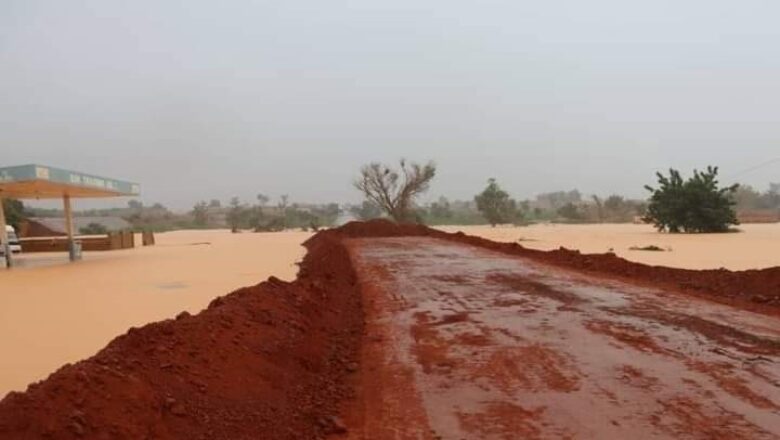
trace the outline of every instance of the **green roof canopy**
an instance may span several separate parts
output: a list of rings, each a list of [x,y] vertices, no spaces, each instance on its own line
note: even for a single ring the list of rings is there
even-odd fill
[[[0,168],[0,197],[27,199],[40,199],[61,198],[66,195],[72,198],[85,198],[131,196],[140,195],[140,186],[135,183],[46,166],[31,164],[11,167]]]

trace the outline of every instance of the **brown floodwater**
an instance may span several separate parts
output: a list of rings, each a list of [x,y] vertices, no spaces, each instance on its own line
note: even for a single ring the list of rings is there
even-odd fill
[[[462,231],[467,234],[479,236],[495,241],[518,242],[525,247],[542,250],[557,249],[562,246],[588,253],[602,253],[611,251],[628,260],[647,264],[690,269],[711,269],[724,267],[733,270],[744,270],[780,266],[780,253],[777,248],[780,243],[780,223],[770,224],[749,224],[738,226],[742,232],[721,234],[669,234],[659,233],[649,225],[626,224],[561,225],[541,224],[524,227],[450,226],[439,228],[449,232]],[[660,247],[666,251],[660,252],[631,250],[630,247],[642,247],[652,245]]]
[[[0,269],[0,397],[13,390],[24,390],[29,383],[43,379],[65,363],[71,363],[93,355],[115,337],[124,333],[131,327],[173,317],[182,311],[195,313],[205,308],[212,299],[244,286],[253,285],[272,276],[291,281],[297,273],[296,263],[306,253],[301,244],[312,234],[300,232],[230,234],[227,230],[181,231],[157,234],[157,246],[109,252],[86,252],[84,261],[68,264],[64,254],[31,254],[20,256],[19,267],[12,270]]]

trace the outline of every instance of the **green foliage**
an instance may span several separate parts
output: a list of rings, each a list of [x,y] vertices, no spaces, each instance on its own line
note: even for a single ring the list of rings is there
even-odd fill
[[[324,226],[333,226],[341,213],[341,208],[336,202],[324,205],[317,205],[303,206],[298,204],[294,204],[283,211],[283,217],[285,228],[294,228],[306,231],[310,229],[314,231],[318,230]]]
[[[194,206],[192,211],[193,217],[193,222],[195,226],[200,227],[207,227],[209,220],[209,205],[205,201],[201,201]]]
[[[474,197],[475,202],[479,211],[492,226],[499,224],[508,223],[512,221],[516,213],[515,201],[511,199],[508,193],[500,188],[495,179],[491,178],[483,192]]]
[[[685,181],[678,170],[669,169],[669,177],[657,172],[659,188],[645,187],[652,193],[644,220],[655,225],[659,231],[698,233],[717,232],[728,232],[731,226],[738,224],[734,208],[735,202],[732,195],[738,190],[738,185],[721,188],[717,179],[718,167],[709,167],[703,172],[694,169],[694,175]]]
[[[108,229],[104,225],[97,223],[92,222],[84,227],[80,228],[79,233],[86,235],[104,235],[108,233]]]
[[[455,224],[461,216],[457,216],[449,200],[442,196],[435,202],[423,207],[419,207],[417,210],[417,215],[421,223],[432,225],[436,225]],[[462,225],[466,223],[458,223]]]
[[[364,200],[360,205],[352,206],[349,210],[352,215],[357,219],[363,221],[379,218],[383,217],[383,212],[381,208],[375,203],[368,200]]]
[[[15,230],[19,231],[19,225],[21,221],[28,217],[27,216],[24,205],[21,201],[15,199],[3,198],[3,207],[7,224],[13,226]]]
[[[482,225],[486,223],[485,219],[476,208],[476,204],[472,201],[450,201],[442,196],[438,201],[417,208],[416,213],[421,223],[433,226],[448,225]]]
[[[269,201],[267,197],[258,197],[258,202],[264,204],[252,206],[242,204],[237,197],[232,198],[225,216],[225,220],[231,231],[236,232],[242,229],[251,229],[257,232],[274,232],[292,228],[297,228],[305,230],[317,230],[321,227],[334,225],[341,212],[340,206],[336,202],[324,205],[309,205],[305,206],[297,204],[289,205],[289,196],[282,196],[277,206],[262,206]]]
[[[569,202],[557,209],[557,214],[561,217],[569,221],[575,222],[582,221],[586,219],[586,215],[583,211],[576,203]]]

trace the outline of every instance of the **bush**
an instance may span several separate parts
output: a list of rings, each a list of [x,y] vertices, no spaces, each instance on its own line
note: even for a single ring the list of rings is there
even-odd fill
[[[658,189],[646,185],[646,189],[652,193],[644,220],[655,225],[658,230],[674,233],[684,232],[693,233],[726,232],[734,225],[739,224],[733,207],[735,203],[733,196],[738,188],[738,184],[721,189],[717,180],[718,167],[708,167],[705,172],[694,171],[694,176],[684,181],[678,170],[670,169],[668,177],[657,172],[659,187]]]

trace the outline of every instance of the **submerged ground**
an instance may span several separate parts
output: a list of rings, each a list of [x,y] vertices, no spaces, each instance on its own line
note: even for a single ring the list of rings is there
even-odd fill
[[[20,268],[9,271],[0,268],[0,394],[0,398],[12,390],[22,390],[31,382],[43,379],[61,365],[91,356],[115,337],[126,332],[129,328],[172,317],[183,311],[196,313],[204,309],[211,300],[235,289],[256,283],[272,275],[285,280],[293,280],[299,268],[294,264],[301,259],[306,250],[300,245],[312,234],[300,232],[232,234],[228,231],[178,231],[157,235],[157,246],[118,251],[86,253],[85,260],[75,264],[67,264],[65,254],[31,254],[21,257]]]

